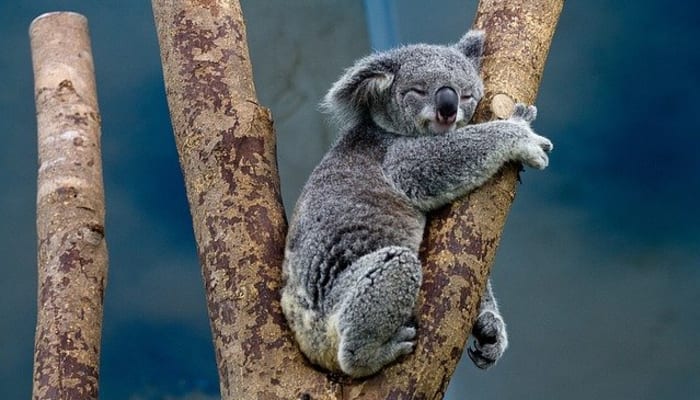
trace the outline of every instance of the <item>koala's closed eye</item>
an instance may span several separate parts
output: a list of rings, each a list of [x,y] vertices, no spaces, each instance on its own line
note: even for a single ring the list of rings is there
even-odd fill
[[[461,96],[460,97],[461,100],[464,101],[470,100],[474,98],[473,94],[470,92],[462,92]]]
[[[416,95],[422,97],[427,95],[427,90],[422,87],[410,87],[404,94],[404,96],[408,94],[411,94]]]

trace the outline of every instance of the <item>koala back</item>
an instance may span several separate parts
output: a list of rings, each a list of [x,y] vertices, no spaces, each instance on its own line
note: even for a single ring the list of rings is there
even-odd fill
[[[374,127],[356,127],[355,133],[342,136],[312,173],[298,200],[288,235],[285,265],[297,272],[289,272],[306,290],[310,307],[321,310],[331,310],[337,300],[332,292],[334,278],[361,256],[391,244],[404,243],[417,250],[421,240],[424,227],[424,214],[417,210],[406,197],[392,187],[382,169],[382,162],[391,139],[384,137]]]

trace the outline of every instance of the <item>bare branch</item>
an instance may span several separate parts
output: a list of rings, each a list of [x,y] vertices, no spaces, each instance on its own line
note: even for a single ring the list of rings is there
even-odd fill
[[[98,399],[98,373],[104,290],[107,272],[107,250],[104,238],[104,200],[100,146],[100,122],[87,21],[82,15],[65,12],[43,14],[32,22],[30,30],[35,81],[35,97],[37,110],[39,163],[37,205],[38,257],[39,286],[38,293],[38,315],[35,343],[33,399]]]

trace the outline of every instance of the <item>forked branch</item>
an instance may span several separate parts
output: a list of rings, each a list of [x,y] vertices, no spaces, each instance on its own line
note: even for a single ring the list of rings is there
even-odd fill
[[[481,189],[432,216],[424,241],[424,282],[419,303],[419,338],[416,353],[369,379],[356,381],[330,376],[311,367],[300,354],[279,308],[279,293],[286,222],[281,202],[275,155],[275,138],[269,111],[257,104],[243,18],[238,1],[153,0],[169,105],[188,196],[206,291],[223,399],[434,399],[442,396],[464,348],[493,259],[507,213],[514,196],[517,170],[510,166]],[[486,30],[487,40],[483,71],[486,93],[477,117],[481,120],[507,116],[514,102],[533,103],[563,0],[480,1],[474,28]]]

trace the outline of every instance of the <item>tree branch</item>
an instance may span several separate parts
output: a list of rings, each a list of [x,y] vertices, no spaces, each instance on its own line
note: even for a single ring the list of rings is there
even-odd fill
[[[326,379],[306,365],[286,325],[279,303],[281,272],[286,225],[280,194],[275,151],[275,138],[269,111],[257,104],[244,24],[238,1],[175,1],[153,0],[152,4],[159,38],[168,101],[182,169],[184,174],[206,292],[223,399],[295,398],[289,395],[303,385],[317,383],[320,388]]]
[[[100,145],[100,123],[87,21],[82,15],[65,12],[43,14],[33,21],[30,28],[37,114],[39,163],[37,205],[38,259],[38,315],[35,341],[33,399],[98,399],[98,373],[104,290],[107,272],[107,251],[104,236],[104,199]]]
[[[419,306],[420,331],[416,353],[367,380],[355,381],[317,371],[301,356],[281,313],[279,302],[280,274],[286,228],[279,192],[279,181],[275,157],[275,139],[269,111],[257,104],[246,38],[245,26],[238,1],[153,0],[169,105],[188,196],[206,291],[223,399],[375,399],[440,398],[462,353],[515,190],[517,169],[511,166],[469,197],[433,215],[424,242],[425,271]],[[495,116],[507,117],[514,101],[533,102],[546,56],[563,0],[509,1],[481,0],[475,26],[486,31],[487,43],[483,72],[487,94],[477,115],[480,122]]]

